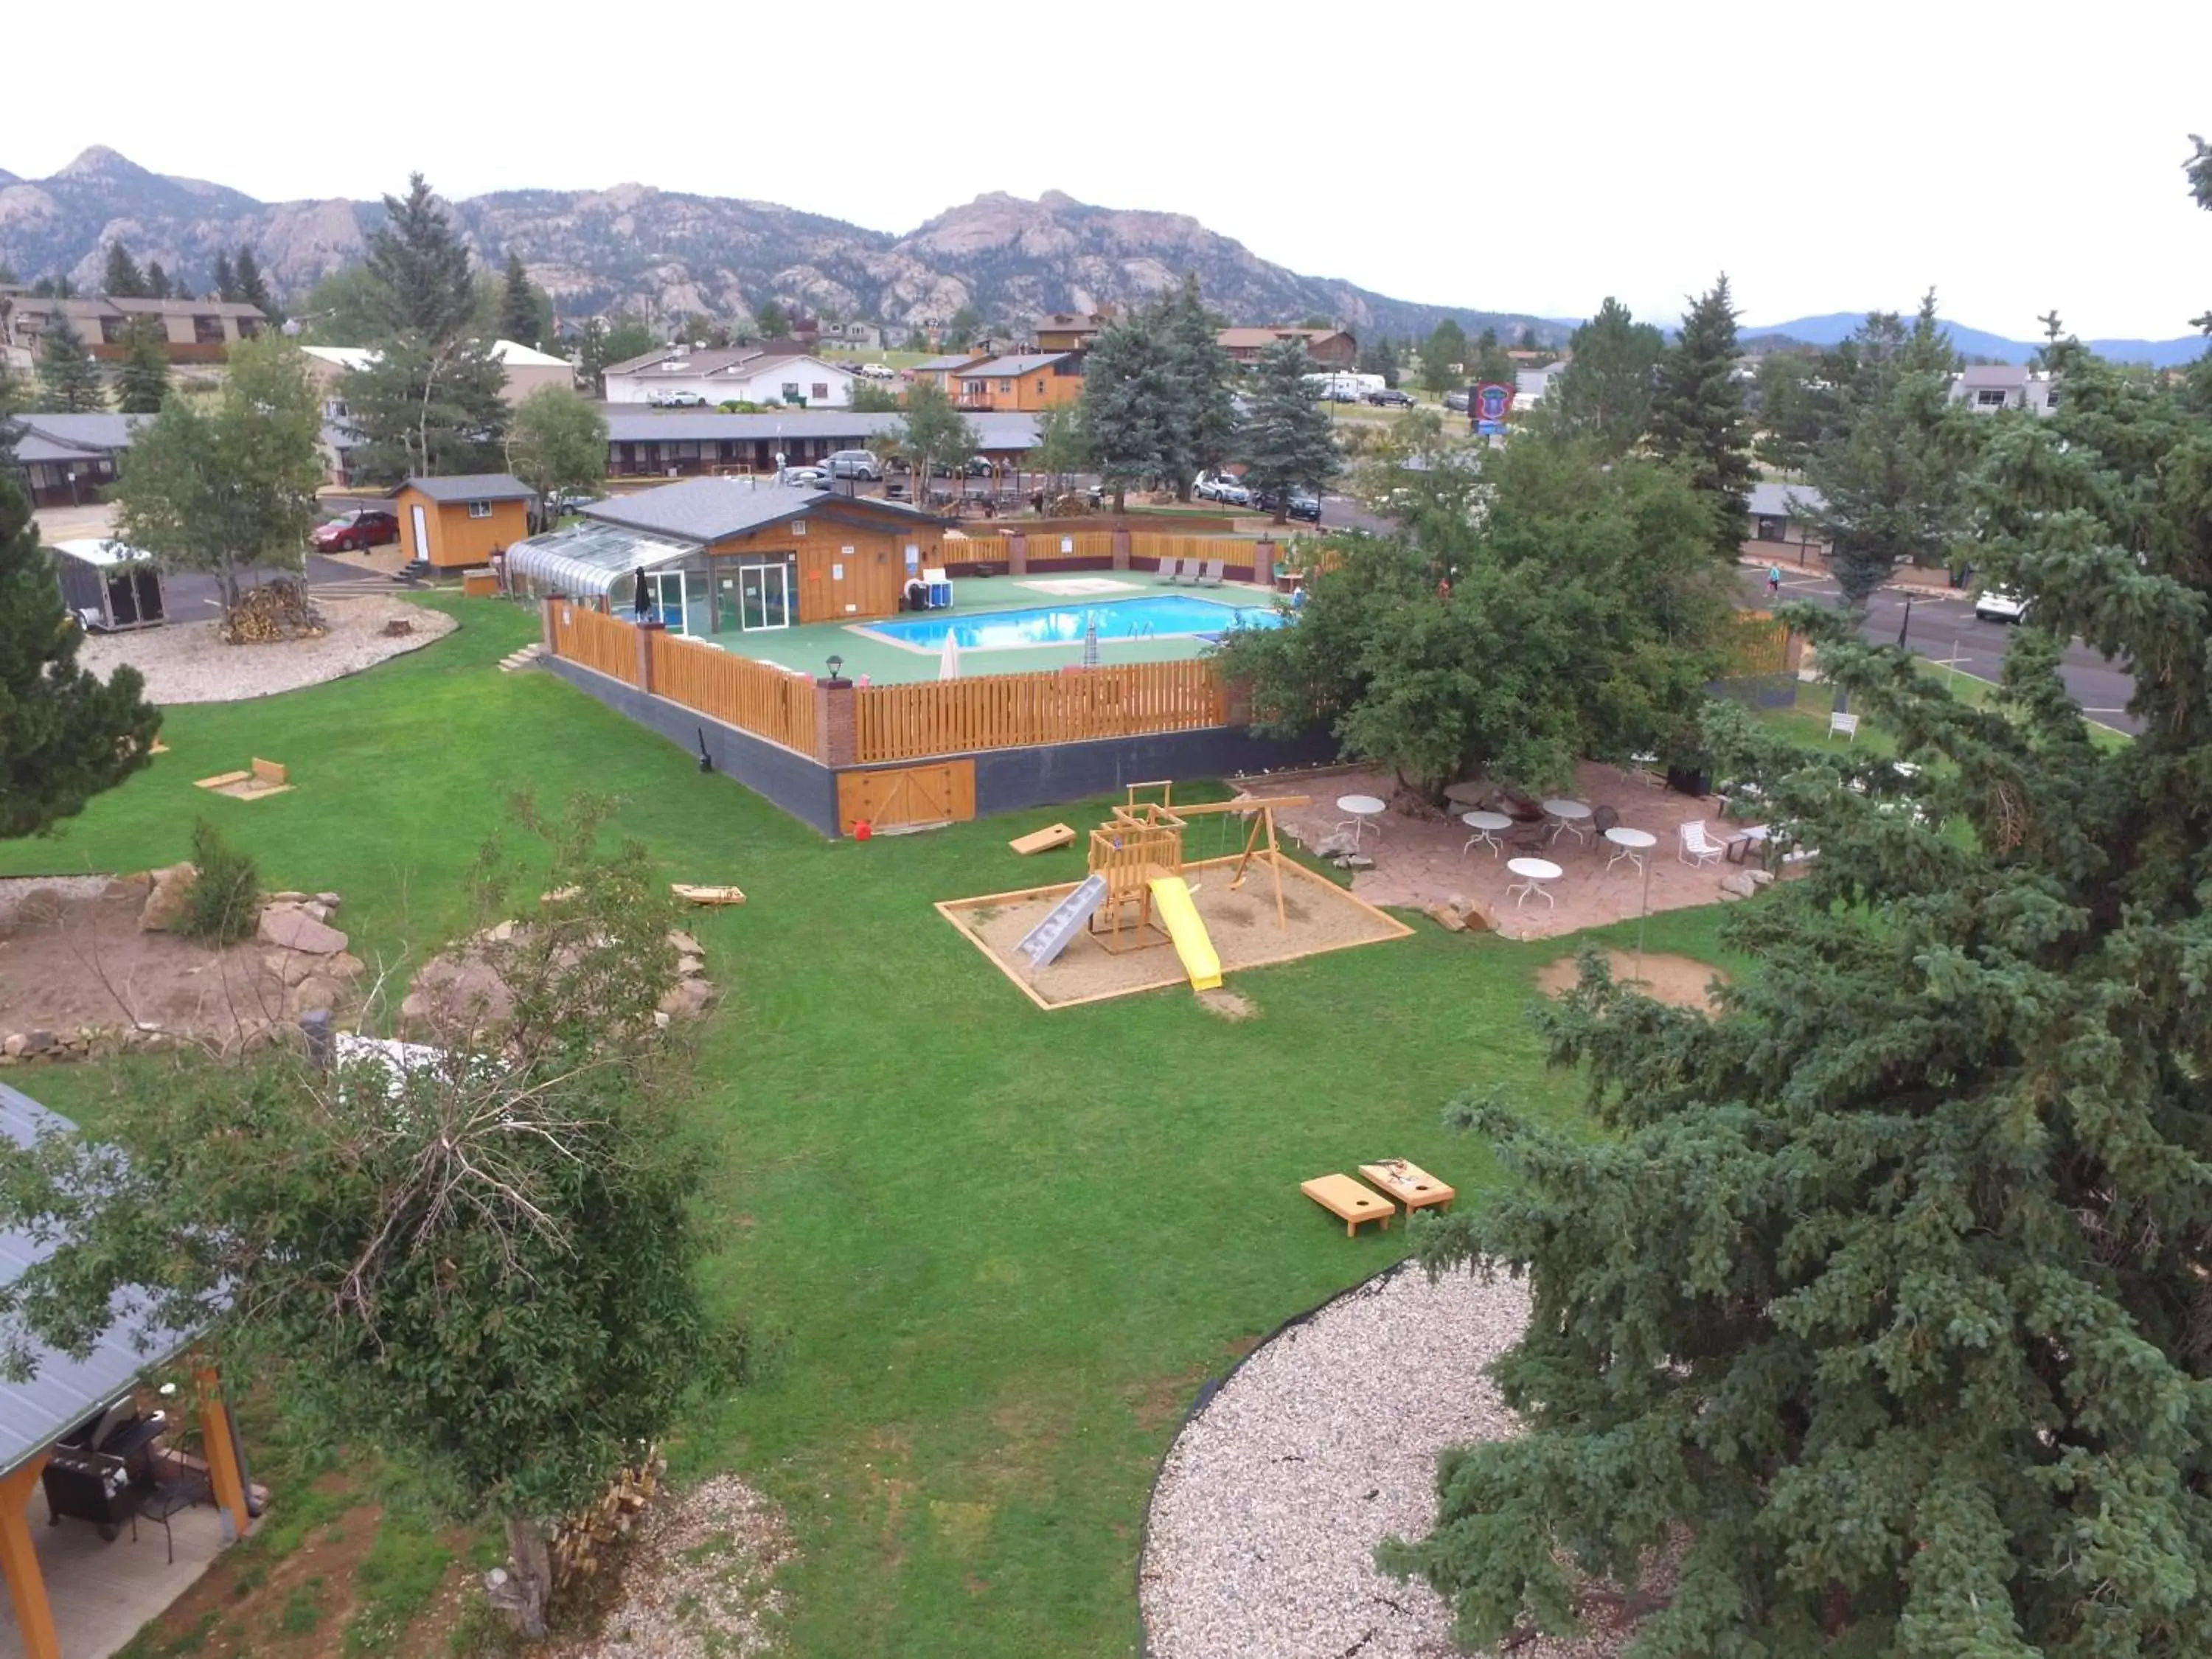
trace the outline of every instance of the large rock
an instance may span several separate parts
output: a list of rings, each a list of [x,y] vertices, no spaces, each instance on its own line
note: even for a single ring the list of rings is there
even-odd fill
[[[1738,898],[1749,898],[1758,891],[1760,884],[1753,878],[1756,872],[1742,871],[1723,876],[1719,884],[1722,893]]]
[[[704,1012],[714,999],[714,990],[708,981],[700,978],[682,979],[665,994],[659,1006],[661,1012],[678,1018],[696,1018]]]
[[[263,911],[258,933],[264,942],[313,956],[331,956],[346,951],[348,936],[296,908],[276,906]]]
[[[141,910],[138,924],[141,931],[174,932],[182,919],[192,885],[198,879],[197,867],[187,861],[151,872],[153,886]]]
[[[295,1018],[313,1010],[336,1010],[344,1000],[344,988],[339,982],[325,975],[318,974],[308,976],[293,988],[286,1000],[286,1013]]]

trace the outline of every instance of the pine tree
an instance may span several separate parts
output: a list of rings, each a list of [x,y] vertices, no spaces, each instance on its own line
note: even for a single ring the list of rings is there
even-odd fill
[[[172,297],[173,289],[170,277],[160,262],[149,259],[145,269],[145,283],[147,297],[158,300],[166,300]]]
[[[1218,342],[1218,324],[1203,306],[1195,275],[1189,275],[1176,296],[1163,302],[1157,323],[1165,354],[1170,399],[1165,413],[1163,460],[1180,499],[1188,499],[1197,472],[1218,467],[1229,455],[1237,436],[1237,420],[1231,386],[1235,366]]]
[[[1736,314],[1724,272],[1713,289],[1695,301],[1684,319],[1679,338],[1661,363],[1651,408],[1650,441],[1654,453],[1680,465],[1713,510],[1716,551],[1732,562],[1741,550],[1753,471],[1742,383],[1737,378]]]
[[[281,322],[282,319],[251,247],[241,245],[237,252],[234,270],[237,301],[256,307],[271,324]]]
[[[1153,313],[1146,312],[1116,319],[1101,331],[1086,357],[1082,406],[1085,443],[1107,486],[1113,491],[1115,513],[1123,512],[1128,487],[1166,474],[1171,436],[1170,413],[1175,394],[1169,355]]]
[[[791,326],[788,313],[778,301],[770,298],[756,311],[754,321],[756,329],[763,338],[773,339],[788,337]]]
[[[42,402],[52,412],[70,413],[96,412],[106,409],[106,400],[100,371],[83,338],[64,312],[56,311],[41,341],[38,368]]]
[[[1759,783],[1791,842],[1820,853],[1791,880],[1731,913],[1729,944],[1759,965],[1712,1018],[1632,997],[1595,975],[1544,1021],[1554,1060],[1583,1077],[1606,1133],[1587,1137],[1474,1098],[1454,1115],[1486,1136],[1512,1178],[1501,1198],[1429,1229],[1422,1251],[1431,1263],[1480,1258],[1528,1272],[1535,1316],[1492,1375],[1526,1433],[1444,1456],[1438,1522],[1425,1540],[1385,1552],[1455,1601],[1463,1639],[1496,1642],[1524,1617],[1562,1629],[1579,1568],[1618,1579],[1670,1535],[1684,1546],[1677,1586],[1638,1644],[1653,1655],[2191,1658],[2212,1651],[2212,1198],[2204,1133],[2212,1031],[2203,1007],[2202,849],[2212,816],[2211,429],[2160,386],[2060,347],[2067,395],[2050,418],[1996,423],[1974,479],[1981,560],[2034,607],[2009,650],[1996,706],[1966,705],[1898,648],[1864,644],[1847,614],[1802,606],[1825,669],[1920,767],[1909,784],[1884,758],[1795,745],[1724,704],[1708,718],[1720,763]],[[2131,668],[2141,738],[2099,743],[2059,676],[2062,642],[2081,635]]]
[[[1591,447],[1602,459],[1617,460],[1627,455],[1642,439],[1649,422],[1659,365],[1667,352],[1663,333],[1652,325],[1637,323],[1628,307],[1607,295],[1596,314],[1572,331],[1567,366],[1554,375],[1531,418],[1536,428],[1566,441]]]
[[[446,343],[467,333],[474,319],[476,296],[466,249],[422,174],[410,175],[409,196],[404,202],[387,195],[382,199],[387,222],[370,234],[365,264],[374,281],[381,324],[389,333],[415,332],[434,343]]]
[[[155,317],[134,317],[125,328],[124,353],[117,375],[117,406],[123,413],[158,414],[170,386],[170,369],[166,331]]]
[[[1239,453],[1245,464],[1244,483],[1276,498],[1276,522],[1285,522],[1287,491],[1299,487],[1319,492],[1341,465],[1341,455],[1330,416],[1304,378],[1312,367],[1303,343],[1295,338],[1278,341],[1261,351],[1255,368],[1249,410],[1239,436]]]
[[[219,250],[216,256],[213,270],[214,298],[223,302],[234,302],[238,297],[237,279],[228,252]]]
[[[110,298],[140,298],[149,296],[147,277],[138,268],[125,244],[118,240],[110,244],[107,251],[104,290]]]
[[[12,477],[0,471],[0,839],[37,835],[82,811],[89,799],[146,765],[161,717],[143,698],[143,680],[137,669],[119,665],[106,683],[76,661],[83,635],[69,617],[51,560],[41,545],[28,502]]]
[[[536,348],[542,343],[541,314],[538,293],[531,283],[520,254],[510,250],[504,270],[499,337]]]
[[[1461,324],[1449,317],[1441,321],[1419,349],[1421,387],[1438,396],[1462,382],[1469,354],[1467,339]]]

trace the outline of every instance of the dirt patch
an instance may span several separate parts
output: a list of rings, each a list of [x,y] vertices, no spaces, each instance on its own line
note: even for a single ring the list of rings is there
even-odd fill
[[[1406,936],[1411,929],[1287,859],[1282,867],[1286,926],[1279,926],[1270,871],[1255,864],[1238,890],[1229,888],[1236,859],[1185,865],[1182,873],[1225,973]],[[938,908],[1042,1006],[1053,1007],[1188,982],[1176,952],[1155,927],[1147,944],[1115,951],[1091,933],[1079,933],[1054,963],[1040,969],[1017,952],[1020,941],[1075,884],[1072,883],[1025,895],[995,895],[939,905]],[[1251,1009],[1243,998],[1229,992],[1243,1012],[1213,1011],[1225,1018],[1243,1018]],[[1122,936],[1126,948],[1136,935],[1126,921]]]
[[[1629,953],[1610,950],[1605,956],[1614,981],[1657,1001],[1712,1012],[1717,1006],[1709,989],[1715,980],[1724,985],[1729,982],[1729,976],[1717,968],[1686,957],[1665,953],[1646,953],[1639,963]],[[1574,987],[1578,976],[1576,957],[1564,957],[1538,970],[1537,984],[1547,994],[1559,996]]]
[[[161,1653],[192,1653],[208,1659],[338,1659],[345,1650],[344,1629],[357,1605],[356,1577],[374,1544],[383,1510],[369,1502],[350,1508],[313,1530],[298,1547],[274,1560],[250,1548],[226,1548],[193,1585],[153,1622],[165,1644],[151,1650]],[[294,1630],[284,1627],[288,1604],[317,1610],[311,1629]]]
[[[1199,1005],[1208,1012],[1222,1019],[1234,1023],[1255,1018],[1259,1012],[1257,1006],[1247,998],[1224,987],[1198,994]]]

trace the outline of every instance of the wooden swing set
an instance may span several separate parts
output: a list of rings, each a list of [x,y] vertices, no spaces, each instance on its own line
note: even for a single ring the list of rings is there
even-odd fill
[[[1252,820],[1243,849],[1237,858],[1228,888],[1239,890],[1255,856],[1265,860],[1272,873],[1279,931],[1287,931],[1288,924],[1274,813],[1310,805],[1310,797],[1259,798],[1242,795],[1224,801],[1176,805],[1172,802],[1172,781],[1130,784],[1126,804],[1115,807],[1109,821],[1090,833],[1089,871],[1105,877],[1109,892],[1089,925],[1105,949],[1114,952],[1169,943],[1168,935],[1152,921],[1152,882],[1164,877],[1180,877],[1184,872],[1184,832],[1191,817],[1239,813]],[[1140,793],[1158,792],[1156,799],[1139,799]],[[1133,920],[1125,915],[1130,905],[1136,907]]]

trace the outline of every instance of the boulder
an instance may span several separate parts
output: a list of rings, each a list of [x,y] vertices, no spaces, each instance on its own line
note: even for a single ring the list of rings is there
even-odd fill
[[[323,891],[314,895],[315,902],[323,905],[329,910],[334,912],[339,908],[342,902],[341,895],[335,891]]]
[[[331,978],[342,981],[349,981],[357,977],[366,971],[366,963],[349,951],[320,959],[319,971]]]
[[[1449,932],[1456,933],[1467,931],[1467,924],[1464,915],[1447,904],[1430,906],[1425,913],[1441,927]]]
[[[1761,884],[1753,878],[1757,872],[1741,871],[1722,877],[1720,883],[1722,893],[1739,898],[1747,898],[1755,895]]]
[[[703,959],[695,956],[686,956],[680,958],[678,966],[678,978],[688,979],[698,977],[703,974]]]
[[[264,971],[271,980],[283,986],[289,987],[317,972],[325,971],[324,963],[335,959],[312,956],[295,951],[270,950],[263,953],[262,960]]]
[[[1772,884],[1776,878],[1772,872],[1761,868],[1751,870],[1748,873],[1754,886],[1761,888]]]
[[[307,977],[293,988],[286,1000],[286,1012],[295,1018],[314,1009],[334,1010],[344,1000],[344,988],[337,981],[317,973]]]
[[[1350,871],[1367,870],[1374,867],[1372,858],[1356,853],[1346,853],[1334,858],[1333,861],[1335,867]]]
[[[1317,842],[1311,850],[1315,857],[1324,860],[1332,860],[1342,857],[1356,850],[1355,843],[1352,836],[1332,834]]]
[[[173,932],[183,916],[190,891],[198,878],[197,867],[186,861],[152,872],[152,887],[141,910],[138,923],[141,932]]]
[[[22,1052],[30,1055],[39,1055],[52,1053],[59,1045],[56,1035],[51,1030],[36,1030],[25,1034],[25,1047]]]
[[[27,1053],[28,1045],[28,1039],[26,1034],[18,1032],[8,1035],[3,1040],[0,1040],[0,1053],[9,1058],[20,1058]]]
[[[665,994],[659,1004],[659,1011],[678,1018],[696,1018],[703,1013],[714,998],[714,987],[702,978],[682,979]]]
[[[317,901],[310,900],[298,907],[301,912],[317,921],[327,923],[331,914],[331,908]]]
[[[299,909],[277,908],[264,911],[259,921],[258,935],[263,941],[289,950],[315,956],[331,956],[346,951],[348,936]]]
[[[267,902],[271,905],[298,905],[307,902],[310,896],[301,891],[288,890],[269,894]]]
[[[672,929],[666,935],[667,942],[682,955],[703,957],[703,948],[693,935],[683,930]]]

